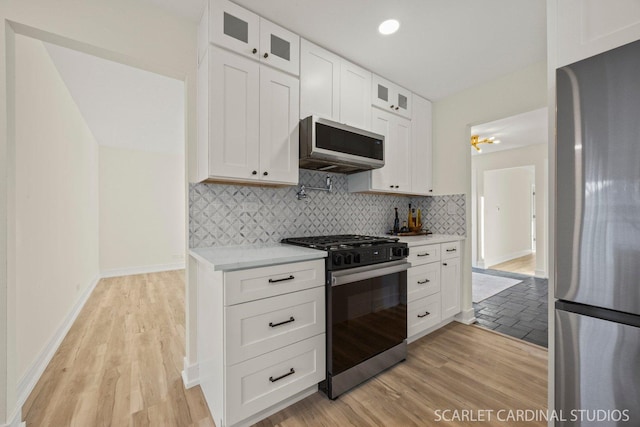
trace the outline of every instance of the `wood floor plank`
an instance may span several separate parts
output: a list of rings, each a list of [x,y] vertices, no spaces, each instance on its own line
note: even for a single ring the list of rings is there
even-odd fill
[[[200,388],[183,389],[181,373],[184,350],[184,280],[182,272],[167,272],[101,280],[23,407],[23,414],[28,427],[71,426],[122,426],[215,427]],[[544,409],[546,405],[546,349],[476,327],[453,323],[409,345],[408,359],[333,401],[320,393],[316,393],[258,423],[260,427],[321,426],[411,426],[444,425],[448,427],[517,426],[543,426],[547,423],[487,422],[462,420],[436,423],[437,410],[459,410]]]
[[[490,269],[510,272],[515,273],[528,275],[535,276],[536,254],[534,253],[523,256],[501,263],[488,267]]]

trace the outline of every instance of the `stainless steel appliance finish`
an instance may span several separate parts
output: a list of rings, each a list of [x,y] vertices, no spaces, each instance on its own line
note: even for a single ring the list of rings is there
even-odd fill
[[[319,387],[332,399],[406,358],[407,318],[407,271],[411,264],[405,260],[410,251],[406,244],[398,242],[398,238],[350,235],[287,238],[281,242],[328,251],[326,264],[327,378]]]
[[[555,297],[560,300],[556,306],[556,409],[568,413],[572,410],[630,410],[634,412],[629,423],[619,423],[614,420],[599,422],[597,426],[640,425],[640,413],[637,408],[640,401],[639,348],[640,290],[640,40],[557,70],[556,213],[556,262]],[[587,426],[592,422],[587,419],[578,419],[556,425]]]
[[[301,168],[340,173],[353,173],[384,167],[384,136],[316,116],[310,116],[301,120],[299,130],[300,135],[299,142],[300,148],[299,152],[300,160],[299,164]]]

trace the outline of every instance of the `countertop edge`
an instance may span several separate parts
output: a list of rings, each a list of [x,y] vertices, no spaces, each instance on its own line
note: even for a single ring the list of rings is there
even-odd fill
[[[466,236],[454,235],[448,235],[436,234],[438,235],[418,236],[405,236],[399,237],[399,241],[406,243],[409,247],[426,245],[433,244],[438,244],[451,242],[456,241],[461,241],[466,240]]]
[[[322,259],[327,257],[327,252],[305,248],[298,248],[301,249],[299,254],[294,254],[271,258],[262,258],[250,260],[246,260],[237,262],[221,262],[217,263],[192,249],[189,250],[189,254],[198,261],[209,265],[215,271],[227,272],[239,270],[263,267],[306,261],[318,259]],[[296,246],[291,246],[291,250],[296,250]],[[269,247],[265,247],[264,250],[269,250]],[[224,247],[219,248],[224,250]]]

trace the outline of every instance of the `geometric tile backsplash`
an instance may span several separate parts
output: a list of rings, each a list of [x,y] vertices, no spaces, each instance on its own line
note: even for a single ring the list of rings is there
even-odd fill
[[[300,169],[299,182],[308,187],[324,187],[326,175],[330,175],[333,183],[333,192],[308,190],[306,199],[298,201],[295,196],[299,186],[277,188],[204,183],[189,184],[189,244],[191,248],[217,246],[275,243],[286,237],[338,234],[359,234],[382,235],[392,227],[395,207],[399,208],[401,221],[406,217],[408,204],[422,209],[425,226],[434,233],[465,235],[465,195],[418,197],[349,193],[347,189],[347,176],[342,174],[332,174]]]

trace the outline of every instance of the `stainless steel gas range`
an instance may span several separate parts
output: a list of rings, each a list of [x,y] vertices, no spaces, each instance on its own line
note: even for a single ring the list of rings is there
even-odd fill
[[[407,270],[411,265],[406,261],[409,251],[407,245],[394,238],[352,235],[337,235],[291,238],[285,239],[281,242],[327,251],[326,266],[327,372],[326,379],[319,387],[332,399],[390,367],[406,359],[407,317]]]

